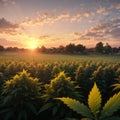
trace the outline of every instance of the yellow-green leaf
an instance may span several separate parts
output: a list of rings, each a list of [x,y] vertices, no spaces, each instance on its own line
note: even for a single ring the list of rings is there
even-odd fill
[[[116,94],[108,100],[106,104],[105,104],[101,113],[101,116],[99,117],[104,118],[108,116],[112,116],[114,112],[118,110],[119,108],[120,110],[120,92]]]
[[[78,101],[74,99],[70,98],[66,97],[68,98],[62,97],[64,98],[55,98],[59,100],[60,100],[65,104],[71,109],[79,114],[80,114],[85,117],[92,118],[93,118],[93,117],[88,107],[86,106],[82,103],[81,103]]]
[[[96,116],[99,111],[101,107],[101,95],[99,90],[96,84],[97,83],[95,83],[91,91],[90,92],[88,99],[88,104],[91,110],[95,116]]]
[[[112,90],[120,90],[120,83],[118,83],[111,85],[115,88]]]

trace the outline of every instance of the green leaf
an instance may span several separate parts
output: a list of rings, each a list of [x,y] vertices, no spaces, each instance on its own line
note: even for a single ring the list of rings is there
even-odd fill
[[[78,119],[72,118],[66,118],[63,120],[76,120]]]
[[[37,112],[35,107],[31,102],[28,102],[27,104],[26,102],[26,106],[35,114],[37,114]]]
[[[101,103],[102,99],[101,101],[101,95],[99,90],[96,84],[95,83],[91,91],[90,92],[88,99],[88,104],[91,110],[95,116],[97,115],[101,107]]]
[[[42,107],[38,112],[38,114],[52,107],[53,105],[53,103],[48,103],[43,106]]]
[[[7,120],[11,119],[14,115],[14,111],[12,111],[8,112],[5,116],[5,120]]]
[[[80,120],[91,120],[93,119],[87,118],[83,118]]]
[[[93,118],[93,117],[88,107],[86,106],[82,103],[81,103],[78,101],[74,99],[70,98],[66,97],[68,98],[62,97],[64,98],[55,98],[62,101],[63,103],[64,101],[64,105],[65,104],[71,109],[74,111],[75,111],[79,114],[81,114],[81,115],[89,118]]]
[[[119,108],[120,110],[120,92],[114,95],[114,96],[110,98],[104,106],[100,116],[100,118],[105,118],[105,117],[113,115],[113,113],[117,111]]]
[[[54,117],[57,112],[58,111],[58,107],[55,106],[53,109],[52,114]]]
[[[6,109],[0,110],[0,114],[1,114],[11,111],[11,109],[10,108]]]
[[[21,111],[18,116],[18,120],[27,120],[27,115],[26,111]]]
[[[113,117],[102,119],[100,120],[107,120],[105,119],[110,120],[120,120],[120,117],[113,116]]]
[[[10,101],[12,97],[8,95],[8,96],[5,97],[3,102],[3,106],[4,105]]]

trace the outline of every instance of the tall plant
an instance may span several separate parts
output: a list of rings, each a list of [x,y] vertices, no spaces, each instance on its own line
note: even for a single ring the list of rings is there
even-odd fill
[[[41,108],[40,109],[38,114],[40,115],[41,112],[48,110],[50,110],[51,113],[53,118],[52,119],[52,120],[56,120],[61,119],[57,117],[62,117],[65,115],[65,110],[66,108],[69,109],[61,104],[61,102],[55,101],[54,98],[59,97],[70,97],[75,98],[77,97],[78,99],[82,97],[76,92],[74,83],[72,82],[71,78],[66,75],[64,71],[63,71],[59,73],[58,74],[55,78],[51,80],[50,84],[47,84],[45,87],[45,95],[44,93],[43,98],[45,101],[44,106]],[[59,112],[61,114],[58,116]]]
[[[39,83],[37,78],[33,78],[29,76],[31,75],[25,70],[23,70],[23,71],[13,77],[12,79],[5,81],[3,88],[2,96],[3,100],[2,105],[2,110],[0,112],[2,117],[3,114],[4,116],[3,120],[12,120],[10,119],[25,120],[30,119],[30,116],[34,114],[36,114],[37,110],[36,112],[35,102],[38,98],[40,94],[40,91],[39,93],[41,86],[40,88],[40,83]]]

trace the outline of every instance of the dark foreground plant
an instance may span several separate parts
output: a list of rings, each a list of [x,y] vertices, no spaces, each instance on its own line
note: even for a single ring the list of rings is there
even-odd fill
[[[38,114],[44,113],[44,111],[49,111],[47,112],[51,113],[51,119],[49,120],[57,120],[61,118],[66,115],[71,114],[70,112],[69,114],[69,110],[70,111],[66,106],[62,106],[64,105],[60,102],[53,99],[57,97],[68,97],[81,99],[81,97],[79,93],[75,90],[76,88],[76,87],[72,81],[71,78],[66,75],[64,71],[63,71],[59,73],[58,74],[55,78],[51,80],[50,84],[47,84],[45,87],[45,92],[43,96],[44,102],[44,106],[39,110]],[[66,110],[67,108],[67,113],[65,112]]]
[[[1,107],[0,116],[3,116],[3,120],[14,120],[12,119],[21,120],[29,120],[37,113],[35,105],[35,102],[38,98],[40,94],[39,92],[41,87],[40,88],[40,83],[39,83],[37,78],[32,78],[28,72],[24,70],[23,71],[13,77],[12,79],[5,81],[2,94],[2,99],[3,99]]]

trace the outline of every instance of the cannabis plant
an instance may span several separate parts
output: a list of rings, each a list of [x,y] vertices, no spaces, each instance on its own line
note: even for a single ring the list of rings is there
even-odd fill
[[[120,117],[118,116],[114,116],[114,114],[112,114],[120,109],[120,92],[116,94],[107,101],[104,106],[101,105],[102,101],[102,98],[99,90],[96,84],[97,83],[95,83],[88,97],[88,106],[84,104],[79,101],[68,97],[56,98],[56,99],[60,100],[65,104],[71,109],[74,111],[75,111],[79,114],[83,116],[84,119],[89,120],[120,120]]]
[[[115,80],[118,82],[112,85],[114,88],[113,90],[120,90],[120,76]]]
[[[72,82],[71,78],[66,75],[64,71],[63,71],[59,73],[58,74],[55,78],[51,80],[50,84],[47,84],[45,87],[45,96],[52,97],[50,98],[61,97],[73,97],[71,98],[75,97],[79,97],[78,96],[80,97],[78,93],[75,89],[76,89],[76,85],[75,87],[73,80]]]
[[[41,108],[40,109],[39,114],[44,111],[49,110],[50,110],[50,112],[52,111],[51,115],[52,114],[54,116],[54,120],[56,115],[58,117],[57,113],[58,113],[62,114],[60,116],[66,115],[65,114],[65,110],[66,108],[69,109],[61,104],[62,103],[55,100],[54,99],[54,98],[59,97],[69,97],[76,98],[80,99],[82,97],[76,92],[74,83],[71,80],[69,76],[68,78],[64,71],[63,71],[59,73],[55,78],[51,80],[50,84],[47,84],[45,87],[45,92],[43,96],[43,98],[45,101],[44,106]],[[60,118],[55,118],[58,119]]]
[[[40,94],[39,92],[40,90],[40,83],[39,83],[37,78],[32,78],[28,72],[24,70],[23,71],[13,77],[12,79],[5,81],[3,88],[2,97],[3,101],[1,106],[2,108],[2,110],[0,112],[1,115],[0,116],[4,115],[4,116],[3,120],[9,120],[13,119],[24,120],[30,119],[30,115],[31,116],[37,113],[36,112],[35,102],[38,98]]]

